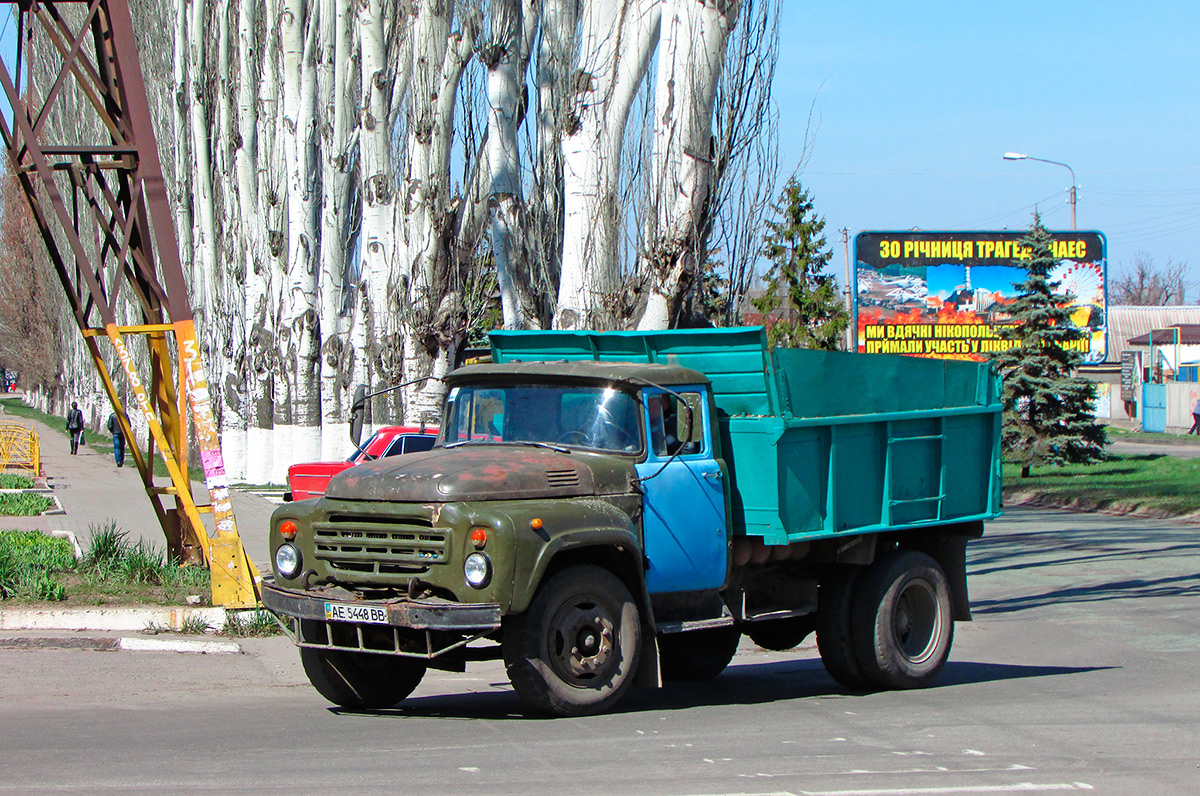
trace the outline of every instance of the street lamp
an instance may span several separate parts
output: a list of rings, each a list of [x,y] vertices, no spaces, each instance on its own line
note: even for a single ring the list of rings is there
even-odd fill
[[[1073,169],[1068,165],[1061,162],[1040,158],[1030,156],[1026,154],[1011,152],[1007,152],[1002,156],[1006,160],[1029,160],[1062,166],[1068,169],[1071,175],[1072,183],[1069,194],[1069,202],[1071,209],[1071,228],[1076,230],[1076,179]]]

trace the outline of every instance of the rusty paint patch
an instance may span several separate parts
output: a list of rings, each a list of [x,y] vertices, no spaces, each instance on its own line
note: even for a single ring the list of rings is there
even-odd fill
[[[591,468],[577,456],[535,448],[495,445],[466,445],[447,449],[443,448],[375,461],[343,471],[330,481],[326,495],[335,499],[411,502],[438,502],[470,500],[575,497],[595,494],[595,481]]]

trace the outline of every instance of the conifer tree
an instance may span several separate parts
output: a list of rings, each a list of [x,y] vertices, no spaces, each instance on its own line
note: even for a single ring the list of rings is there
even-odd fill
[[[842,347],[842,337],[849,323],[848,314],[838,294],[836,278],[823,272],[833,256],[823,234],[825,219],[816,213],[809,193],[794,176],[786,183],[773,209],[779,220],[766,222],[762,253],[773,264],[767,275],[766,293],[751,302],[765,317],[784,307],[782,316],[768,326],[768,343],[773,347],[785,347],[836,350]]]
[[[1018,296],[1010,308],[1014,325],[999,332],[999,336],[1016,344],[993,357],[1004,379],[1002,446],[1007,460],[1021,464],[1021,477],[1028,477],[1032,466],[1043,464],[1085,463],[1103,458],[1106,435],[1104,427],[1095,420],[1092,407],[1096,392],[1095,383],[1073,373],[1084,358],[1076,346],[1088,333],[1069,322],[1070,295],[1057,292],[1060,284],[1049,277],[1057,264],[1051,248],[1052,239],[1036,213],[1030,233],[1021,242],[1029,250],[1028,277],[1017,286]]]

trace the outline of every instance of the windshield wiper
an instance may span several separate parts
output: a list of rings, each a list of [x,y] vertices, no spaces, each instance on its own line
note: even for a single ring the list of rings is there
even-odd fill
[[[443,444],[441,448],[447,449],[469,444],[479,444],[487,441],[488,440],[470,439],[455,442]]]
[[[514,441],[514,444],[532,446],[549,449],[561,453],[571,453],[570,449],[565,447],[560,446],[549,443],[538,441]]]

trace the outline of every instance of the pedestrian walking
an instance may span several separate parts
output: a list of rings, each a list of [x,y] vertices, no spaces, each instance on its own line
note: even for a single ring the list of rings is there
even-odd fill
[[[71,407],[67,414],[66,421],[66,429],[70,436],[71,454],[76,455],[80,444],[83,443],[83,439],[84,421],[82,412],[78,407],[77,402],[72,402]]]
[[[107,430],[112,436],[114,456],[115,463],[118,468],[123,467],[124,454],[125,450],[125,441],[121,427],[114,413],[110,413],[107,423]]]
[[[1193,417],[1193,424],[1188,433],[1189,435],[1194,433],[1200,436],[1200,399],[1199,397],[1193,407],[1192,413]]]

